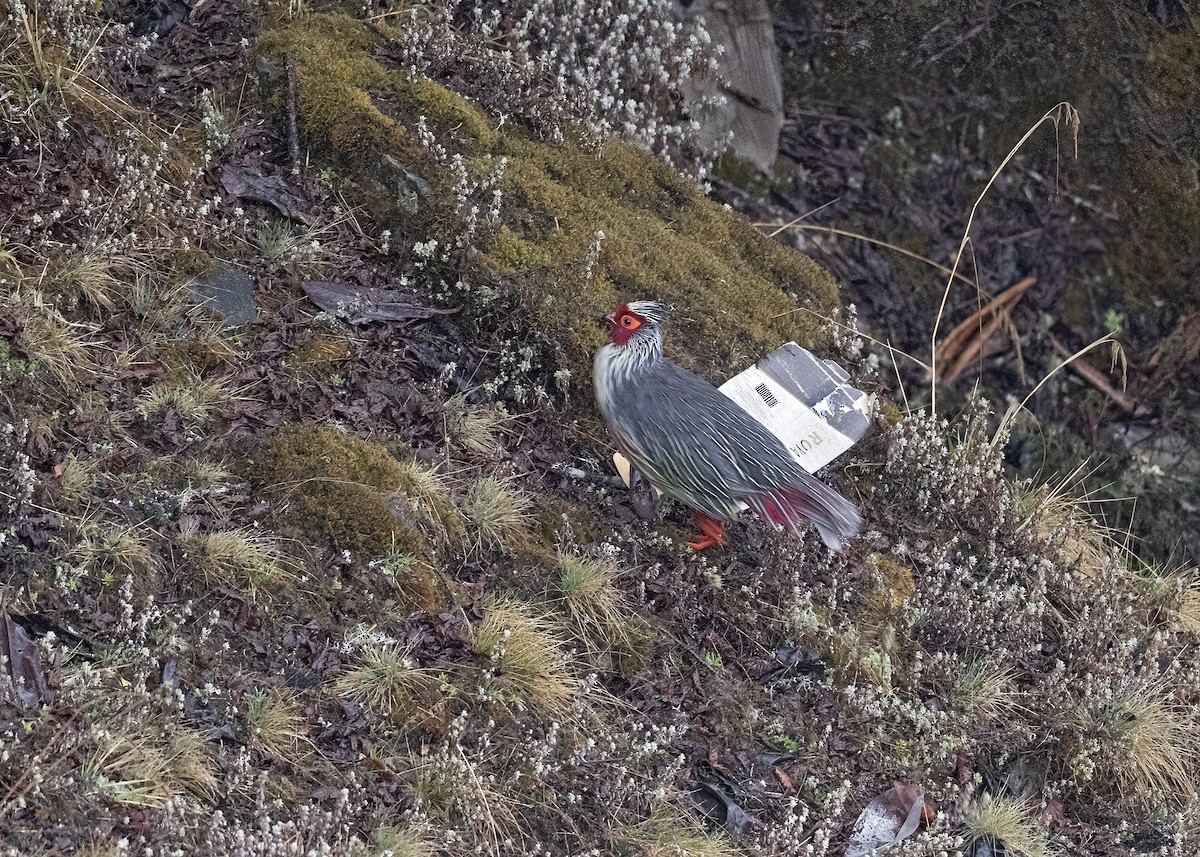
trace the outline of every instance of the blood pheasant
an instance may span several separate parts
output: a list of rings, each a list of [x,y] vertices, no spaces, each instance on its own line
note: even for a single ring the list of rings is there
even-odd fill
[[[808,521],[816,525],[826,546],[839,551],[842,539],[857,535],[863,521],[856,506],[803,469],[777,437],[709,382],[664,358],[662,333],[667,314],[660,304],[650,301],[636,301],[621,306],[606,317],[611,341],[599,350],[594,361],[594,385],[598,405],[620,451],[660,492],[690,507],[702,536],[689,544],[694,550],[721,544],[725,522],[733,520],[747,507],[764,519],[796,535]]]

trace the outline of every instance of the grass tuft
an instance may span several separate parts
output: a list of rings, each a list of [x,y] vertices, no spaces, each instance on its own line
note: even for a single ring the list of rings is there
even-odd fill
[[[574,703],[582,688],[581,683],[570,671],[562,641],[556,633],[552,622],[529,605],[511,597],[494,599],[485,609],[483,619],[475,629],[471,649],[477,654],[491,658],[495,673],[496,687],[505,698],[536,708],[558,720],[566,720],[572,716]]]
[[[372,832],[372,839],[374,847],[370,857],[434,857],[441,852],[425,835],[411,828],[400,828],[389,825],[381,825]]]
[[[1120,793],[1146,805],[1178,805],[1192,798],[1196,791],[1196,768],[1200,755],[1200,726],[1187,708],[1172,701],[1162,680],[1137,685],[1104,699],[1096,696],[1075,708],[1072,720],[1084,737],[1083,749],[1072,761],[1072,766],[1087,778],[1113,784]]]
[[[393,640],[366,639],[359,648],[359,664],[338,679],[334,689],[338,695],[352,698],[366,709],[376,712],[391,720],[405,720],[411,717],[428,713],[433,693],[436,689],[436,679],[416,666],[410,649],[405,649]]]
[[[447,437],[467,450],[484,457],[494,457],[503,451],[498,437],[511,417],[501,406],[490,407],[475,405],[468,402],[466,394],[458,393],[446,401],[444,413],[445,430]]]
[[[268,596],[272,589],[294,577],[289,561],[274,538],[251,528],[246,528],[200,533],[186,526],[180,534],[179,543],[192,557],[193,564],[209,582],[247,592],[253,599]]]
[[[158,565],[153,543],[147,531],[129,524],[107,524],[94,520],[86,520],[81,524],[79,540],[71,547],[71,556],[81,567],[112,573],[139,575],[152,571]]]
[[[1200,634],[1200,570],[1192,569],[1186,575],[1187,581],[1180,596],[1179,606],[1177,610],[1178,621],[1182,629],[1193,634]]]
[[[99,463],[94,457],[81,458],[72,453],[66,456],[60,466],[58,493],[62,500],[71,508],[77,508],[86,504],[99,480]]]
[[[70,389],[94,377],[98,367],[83,325],[67,320],[40,290],[16,291],[1,304],[21,318],[20,333],[16,340],[28,363],[28,371],[34,375],[43,372],[62,386]]]
[[[583,646],[594,663],[611,669],[614,658],[619,666],[635,670],[648,656],[654,635],[648,623],[633,611],[628,598],[616,585],[618,570],[611,562],[564,552],[559,552],[559,574],[556,597],[567,618],[568,627]]]
[[[165,412],[169,408],[173,409],[183,422],[194,425],[204,425],[211,420],[218,409],[231,403],[235,397],[234,392],[223,382],[192,376],[182,380],[162,382],[150,386],[139,398],[136,411],[146,420]]]
[[[1013,689],[1016,676],[1011,668],[993,663],[982,658],[965,664],[955,672],[949,694],[952,705],[976,721],[990,721],[1018,707],[1018,693]]]
[[[447,477],[433,468],[414,460],[396,461],[396,476],[399,490],[409,498],[414,510],[437,531],[437,535],[452,543],[460,542],[465,534],[463,515],[453,503],[450,484]]]
[[[97,748],[84,764],[82,771],[84,779],[98,792],[115,803],[160,808],[171,798],[185,792],[210,800],[217,793],[217,780],[204,738],[198,733],[183,727],[173,726],[165,730],[148,730],[131,733],[101,731],[97,735]]]
[[[649,818],[639,824],[614,832],[613,838],[619,842],[634,846],[643,857],[737,857],[741,852],[720,832],[711,833],[704,829],[698,821],[683,811],[664,805],[654,808]]]
[[[486,476],[478,479],[472,486],[462,507],[462,512],[479,548],[489,547],[506,550],[525,532],[530,501],[527,495],[508,481],[492,476]]]
[[[248,693],[244,699],[247,743],[256,750],[270,756],[283,759],[293,759],[301,745],[311,743],[305,732],[305,718],[295,692],[289,689],[272,688]]]
[[[1050,840],[1043,825],[1037,815],[1036,808],[1022,800],[985,794],[964,808],[964,821],[969,839],[973,842],[986,843],[991,846],[994,853],[1003,853],[1019,857],[1055,857],[1060,851]],[[996,842],[1003,842],[1003,850],[997,847]]]
[[[1020,496],[1018,506],[1027,517],[1025,526],[1031,527],[1036,538],[1053,546],[1062,565],[1093,579],[1112,573],[1118,567],[1121,548],[1120,533],[1105,526],[1088,512],[1094,501],[1092,494],[1082,489],[1080,483],[1085,476],[1083,464],[1057,481],[1028,490]]]

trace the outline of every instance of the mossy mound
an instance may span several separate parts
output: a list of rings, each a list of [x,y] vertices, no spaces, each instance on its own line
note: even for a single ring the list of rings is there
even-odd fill
[[[259,491],[277,503],[281,532],[292,531],[296,536],[364,556],[406,555],[417,557],[427,553],[429,546],[419,530],[416,518],[409,516],[403,498],[424,498],[410,471],[381,445],[357,438],[328,427],[305,424],[285,428],[266,441],[253,463],[251,477]],[[443,526],[458,518],[447,500],[432,503],[432,513]]]
[[[674,305],[677,311],[671,339],[683,363],[724,372],[743,365],[790,338],[810,347],[824,342],[819,316],[835,312],[838,291],[832,278],[808,258],[758,233],[746,220],[707,199],[658,158],[630,146],[612,141],[599,150],[574,143],[548,144],[490,118],[465,99],[430,81],[378,61],[395,32],[341,15],[313,15],[266,34],[258,47],[278,68],[289,51],[296,57],[300,127],[316,158],[345,172],[351,201],[365,206],[377,221],[408,243],[438,237],[443,247],[455,243],[452,178],[446,162],[459,154],[472,177],[494,173],[501,157],[507,159],[500,185],[500,222],[474,234],[456,272],[489,297],[468,300],[467,311],[496,331],[496,292],[510,305],[515,300],[520,332],[547,345],[576,378],[590,375],[590,355],[604,340],[595,320],[625,300],[654,298]],[[422,116],[446,154],[436,154],[420,140],[416,128]],[[397,183],[422,187],[418,201],[390,186]]]
[[[630,146],[611,142],[599,153],[571,143],[552,146],[513,135],[502,140],[501,151],[511,162],[505,177],[506,225],[486,249],[486,258],[501,278],[507,280],[553,341],[561,343],[563,363],[586,373],[591,354],[606,338],[595,319],[624,301],[651,298],[676,306],[673,340],[680,360],[698,367],[738,368],[789,338],[811,347],[823,340],[819,316],[833,313],[838,294],[832,278],[808,258],[760,234],[740,215],[730,213],[697,192],[660,160]]]

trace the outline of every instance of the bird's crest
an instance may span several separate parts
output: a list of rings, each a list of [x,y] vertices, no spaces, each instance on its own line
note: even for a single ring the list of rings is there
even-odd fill
[[[612,341],[618,345],[624,345],[637,333],[644,334],[661,335],[661,330],[667,316],[665,308],[657,301],[634,301],[621,305],[608,316]]]
[[[643,322],[648,322],[660,327],[666,322],[667,312],[663,305],[656,301],[644,300],[630,302],[618,308],[615,315],[619,316],[624,311],[640,316]]]

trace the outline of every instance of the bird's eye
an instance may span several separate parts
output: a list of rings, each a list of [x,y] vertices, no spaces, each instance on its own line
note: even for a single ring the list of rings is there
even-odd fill
[[[637,329],[641,323],[638,319],[630,315],[624,315],[621,319],[621,325],[626,329],[631,331]]]

